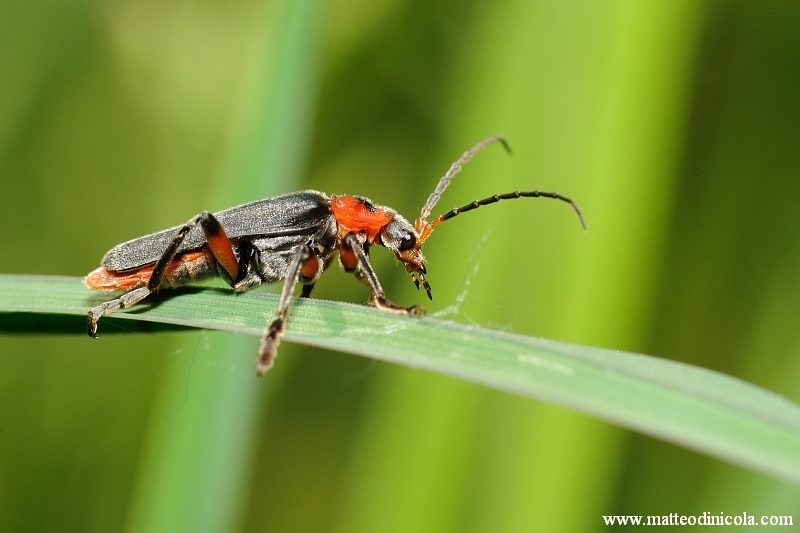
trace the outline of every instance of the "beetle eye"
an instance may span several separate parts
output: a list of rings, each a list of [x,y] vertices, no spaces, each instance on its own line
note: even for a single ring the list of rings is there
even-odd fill
[[[404,233],[402,237],[399,249],[403,252],[412,248],[416,245],[416,237],[411,233]]]

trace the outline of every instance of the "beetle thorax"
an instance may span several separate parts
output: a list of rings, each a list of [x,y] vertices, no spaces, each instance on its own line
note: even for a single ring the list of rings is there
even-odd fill
[[[350,232],[358,234],[364,231],[368,244],[381,244],[379,236],[382,229],[394,219],[396,212],[390,208],[382,206],[376,206],[367,198],[355,196],[338,196],[332,195],[330,200],[333,213],[339,227],[339,234],[340,238]]]

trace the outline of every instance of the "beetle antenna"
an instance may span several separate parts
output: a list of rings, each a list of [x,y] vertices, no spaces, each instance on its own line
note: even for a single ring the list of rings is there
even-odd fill
[[[455,217],[460,214],[477,208],[486,205],[498,202],[501,200],[516,199],[523,197],[528,197],[537,198],[542,197],[560,200],[570,204],[576,213],[585,232],[588,231],[582,214],[576,203],[571,199],[556,193],[536,191],[519,191],[503,194],[496,194],[481,200],[476,200],[459,208],[455,208],[445,214],[438,217],[431,222],[425,224],[420,235],[420,242],[424,241],[430,234],[436,226]]]
[[[433,208],[439,200],[441,195],[448,186],[452,178],[460,171],[462,166],[466,163],[477,153],[481,151],[487,146],[493,143],[500,142],[509,154],[513,153],[504,137],[500,135],[495,135],[479,142],[462,154],[460,158],[452,164],[446,174],[442,177],[431,195],[422,209],[420,217],[416,220],[416,230],[421,235],[428,225],[426,218],[430,215]]]

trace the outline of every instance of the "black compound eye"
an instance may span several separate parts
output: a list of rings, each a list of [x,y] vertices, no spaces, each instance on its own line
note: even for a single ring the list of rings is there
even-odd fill
[[[400,248],[399,246],[400,251],[404,251],[408,250],[412,248],[416,245],[416,237],[411,233],[404,233],[401,239]]]

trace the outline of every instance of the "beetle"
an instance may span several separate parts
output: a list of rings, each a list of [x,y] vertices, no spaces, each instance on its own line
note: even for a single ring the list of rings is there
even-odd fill
[[[106,253],[99,268],[88,274],[83,283],[91,289],[125,291],[123,295],[92,308],[88,313],[88,335],[97,339],[97,322],[101,317],[135,304],[160,289],[175,288],[219,276],[237,292],[248,291],[262,284],[284,280],[275,316],[261,338],[257,361],[257,372],[259,377],[272,366],[286,326],[287,312],[297,282],[303,285],[300,297],[309,297],[316,281],[338,253],[340,266],[372,290],[368,304],[382,310],[413,316],[426,312],[422,306],[400,307],[388,300],[369,259],[369,248],[378,244],[389,249],[404,266],[418,289],[422,286],[431,300],[432,295],[421,247],[436,226],[465,212],[503,200],[525,197],[557,199],[569,203],[577,214],[584,231],[586,227],[581,211],[571,199],[556,193],[533,191],[498,194],[456,208],[428,222],[427,218],[455,174],[477,153],[492,143],[499,142],[510,152],[506,139],[498,135],[479,142],[461,156],[440,180],[413,225],[391,208],[374,204],[363,196],[328,195],[314,190],[291,193],[252,202],[211,214],[203,212],[181,225],[119,244]]]

